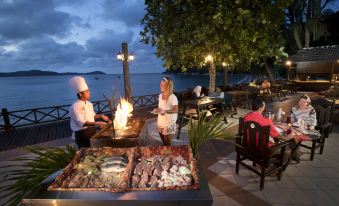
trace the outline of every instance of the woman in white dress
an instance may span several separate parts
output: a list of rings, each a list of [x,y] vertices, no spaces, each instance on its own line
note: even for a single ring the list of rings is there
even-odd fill
[[[158,106],[155,110],[158,114],[157,124],[158,130],[164,146],[168,146],[171,145],[172,137],[175,134],[176,130],[176,123],[178,115],[178,102],[177,98],[173,93],[173,81],[168,77],[163,77],[160,83],[160,87],[161,93],[159,96],[159,102]]]

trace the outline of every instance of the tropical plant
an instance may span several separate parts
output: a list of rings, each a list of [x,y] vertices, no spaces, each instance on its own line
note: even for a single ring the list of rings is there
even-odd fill
[[[195,120],[194,118],[193,120],[192,116],[190,117],[188,129],[189,143],[195,156],[198,153],[200,146],[208,140],[211,139],[217,139],[224,140],[232,142],[234,142],[234,135],[227,132],[226,130],[229,126],[230,125],[226,126],[222,123],[223,121],[223,116],[219,116],[213,115],[212,117],[208,117],[206,113],[207,112],[200,112]]]
[[[175,67],[180,68],[184,71],[190,68],[206,68],[208,63],[210,82],[209,88],[210,92],[214,92],[217,67],[221,68],[223,62],[227,63],[234,66],[262,62],[265,58],[278,56],[280,52],[280,48],[284,46],[284,40],[281,34],[281,26],[284,21],[284,15],[283,11],[288,5],[288,1],[284,0],[236,0],[232,1],[220,0],[202,0],[198,1],[192,0],[174,0],[170,1],[158,0],[146,0],[146,13],[142,21],[144,28],[141,32],[142,43],[151,44],[157,48],[156,55],[164,60],[164,65],[167,69]]]
[[[76,151],[75,146],[68,145],[64,148],[56,148],[36,146],[26,147],[27,150],[32,153],[34,157],[22,157],[12,160],[14,164],[3,166],[1,168],[1,176],[3,177],[2,184],[6,184],[0,186],[0,199],[8,198],[7,199],[4,204],[7,205],[18,205],[22,199],[32,197],[38,192],[47,187],[47,184],[44,184],[47,178],[57,171],[66,167],[75,155]]]

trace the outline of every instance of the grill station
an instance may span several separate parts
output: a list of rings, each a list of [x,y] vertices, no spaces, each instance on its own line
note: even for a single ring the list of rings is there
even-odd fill
[[[149,146],[146,129],[147,121],[147,115],[134,111],[131,104],[122,99],[114,115],[114,121],[98,131],[91,139],[91,148],[83,148],[77,152],[75,156],[68,166],[59,173],[47,190],[41,192],[32,199],[25,199],[23,204],[30,205],[135,205],[139,206],[152,204],[161,205],[212,205],[213,200],[206,180],[195,159],[189,146],[185,145],[177,146]]]

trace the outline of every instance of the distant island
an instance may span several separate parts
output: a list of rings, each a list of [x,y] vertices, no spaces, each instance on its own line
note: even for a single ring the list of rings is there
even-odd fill
[[[29,71],[25,71],[7,72],[0,72],[0,77],[7,77],[26,76],[52,76],[71,75],[105,75],[106,73],[99,71],[95,71],[87,73],[82,73],[70,72],[62,73],[50,71],[34,70],[27,70]]]

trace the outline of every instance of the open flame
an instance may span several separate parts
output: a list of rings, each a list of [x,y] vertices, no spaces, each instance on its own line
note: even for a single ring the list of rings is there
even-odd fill
[[[117,109],[115,113],[115,117],[114,121],[115,127],[116,129],[121,130],[126,129],[128,118],[128,117],[132,116],[133,106],[133,105],[123,98],[121,98],[120,101],[119,105],[118,103]]]

